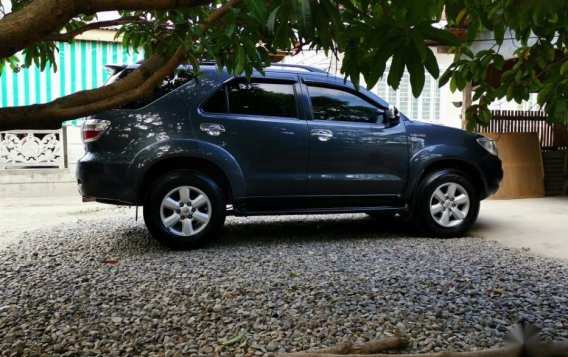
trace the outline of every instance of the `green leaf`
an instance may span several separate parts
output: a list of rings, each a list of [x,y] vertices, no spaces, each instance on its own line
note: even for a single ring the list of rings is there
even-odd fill
[[[502,70],[503,66],[505,61],[503,56],[498,54],[493,57],[493,62],[495,66],[496,69],[501,70]]]
[[[389,73],[387,80],[387,83],[394,89],[398,89],[400,82],[404,72],[405,61],[404,60],[405,56],[400,52],[396,52],[393,57]]]
[[[484,93],[482,90],[476,90],[472,98],[472,101],[475,102],[479,100]]]
[[[461,45],[460,40],[454,35],[450,32],[446,30],[440,29],[428,25],[419,27],[418,28],[421,32],[424,38],[429,39],[438,43],[449,46],[457,47]]]
[[[426,54],[426,59],[424,63],[424,65],[426,69],[432,76],[433,77],[437,79],[440,75],[439,71],[439,67],[435,56],[433,52],[428,47]]]
[[[313,33],[313,28],[312,21],[310,4],[309,0],[292,0],[292,2],[296,15],[298,23],[298,30],[300,31],[300,35],[305,38],[310,38]]]
[[[495,26],[494,31],[494,33],[495,39],[498,45],[500,45],[503,43],[505,34],[505,24],[503,23],[499,23]]]
[[[234,71],[235,75],[240,75],[244,70],[245,63],[246,59],[245,52],[243,46],[237,46],[236,51],[237,51],[237,55],[235,61]]]
[[[243,341],[245,337],[245,335],[246,334],[242,333],[237,336],[231,339],[223,341],[221,344],[224,346],[228,346],[232,345],[237,344]]]
[[[452,77],[453,69],[455,68],[455,64],[451,64],[446,70],[440,77],[439,80],[439,87],[441,87],[447,84],[448,82]]]
[[[480,120],[483,126],[484,125],[488,125],[491,120],[491,113],[487,107],[480,107]]]
[[[275,32],[274,39],[273,43],[275,48],[284,49],[288,49],[290,46],[289,33],[290,29],[288,23],[283,23],[278,26],[277,27]]]
[[[477,124],[476,119],[475,117],[471,118],[472,119],[466,117],[466,130],[470,132],[471,132],[475,131]]]
[[[467,84],[467,80],[464,76],[464,73],[462,72],[458,72],[454,73],[455,82],[457,89],[462,90]]]
[[[563,63],[560,69],[560,73],[563,77],[568,71],[568,61],[567,61]]]
[[[278,6],[271,12],[268,18],[267,25],[267,27],[270,33],[274,33],[276,21],[276,17],[278,12],[280,8],[280,6]]]
[[[468,27],[467,32],[467,41],[468,43],[472,43],[476,38],[479,30],[480,25],[480,21],[478,17],[474,17],[473,21],[472,21]]]
[[[546,85],[545,85],[543,89],[538,93],[537,100],[538,104],[542,106],[543,105],[549,100],[549,95],[554,87],[555,86],[551,83],[550,83]]]
[[[246,7],[250,9],[253,16],[260,22],[264,22],[266,18],[267,14],[267,12],[266,1],[262,0],[245,0]]]
[[[340,14],[339,10],[331,1],[327,0],[319,0],[320,8],[325,14],[331,22],[331,28],[333,35],[338,47],[340,48],[344,47],[346,42],[345,29],[345,25]]]
[[[424,69],[423,65],[414,58],[410,57],[406,62],[407,69],[410,75],[410,81],[412,92],[415,98],[419,97],[421,93],[424,86],[425,80],[425,76]]]
[[[410,32],[410,36],[415,47],[417,52],[418,52],[420,57],[421,63],[422,63],[426,60],[426,56],[427,50],[429,50],[425,43],[424,37],[417,31],[416,32],[415,30]]]
[[[476,126],[479,119],[478,116],[478,112],[479,106],[477,105],[473,105],[466,109],[466,129],[469,131],[474,131]]]
[[[374,87],[377,82],[383,75],[386,68],[387,61],[390,56],[392,56],[392,53],[397,50],[398,46],[392,46],[385,49],[377,49],[373,55],[371,60],[373,64],[372,66],[366,66],[370,68],[365,76],[365,80],[368,88]]]
[[[451,76],[450,85],[450,90],[453,94],[456,91],[457,87],[455,77],[454,75]]]
[[[471,49],[465,46],[463,46],[460,48],[462,53],[463,53],[467,56],[473,59],[475,56]]]
[[[455,21],[457,25],[463,24],[462,23],[463,19],[466,17],[468,10],[468,8],[463,8],[458,14]]]

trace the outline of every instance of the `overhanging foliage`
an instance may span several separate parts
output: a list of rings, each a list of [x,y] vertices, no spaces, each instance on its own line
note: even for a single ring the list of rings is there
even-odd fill
[[[332,55],[343,52],[342,73],[356,83],[363,81],[371,88],[384,74],[390,86],[397,89],[405,69],[409,72],[413,95],[418,96],[424,87],[425,70],[438,79],[439,67],[430,45],[448,46],[455,54],[455,61],[441,77],[441,84],[449,82],[452,90],[461,89],[473,81],[476,102],[467,112],[468,127],[473,128],[476,123],[487,124],[490,119],[488,105],[496,99],[505,98],[518,101],[528,98],[530,92],[539,92],[538,102],[556,121],[565,120],[568,112],[568,70],[566,44],[568,33],[568,3],[561,0],[402,0],[398,1],[384,0],[242,0],[220,1],[192,0],[59,0],[11,0],[12,11],[0,19],[0,65],[29,66],[34,63],[43,69],[52,62],[57,49],[54,41],[71,39],[87,29],[113,25],[121,26],[119,33],[127,46],[143,47],[149,57],[145,65],[114,85],[61,98],[51,103],[25,107],[0,109],[0,129],[31,127],[56,127],[64,120],[108,109],[147,95],[181,63],[190,63],[197,72],[201,60],[212,59],[233,73],[250,75],[254,69],[260,70],[270,63],[270,54],[280,50],[291,50],[299,46],[309,46]],[[520,44],[515,53],[517,61],[508,69],[500,48],[508,38],[515,38]],[[472,52],[472,45],[481,31],[490,31],[494,36],[494,46],[478,53]],[[96,12],[114,10],[120,15],[114,20],[97,22]],[[465,30],[465,38],[459,38],[446,28],[440,28],[445,14],[449,28]],[[498,73],[498,81],[488,80],[490,73]],[[20,64],[14,55],[23,50]],[[385,73],[386,64],[391,60],[390,72]]]

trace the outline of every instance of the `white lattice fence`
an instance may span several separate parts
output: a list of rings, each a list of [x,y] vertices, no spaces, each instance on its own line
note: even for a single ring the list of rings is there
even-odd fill
[[[0,132],[0,169],[45,167],[60,168],[65,168],[65,138],[62,130],[14,130],[12,131]]]

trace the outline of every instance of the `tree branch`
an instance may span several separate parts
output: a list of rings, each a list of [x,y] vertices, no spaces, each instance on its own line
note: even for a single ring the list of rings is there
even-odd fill
[[[52,34],[58,32],[71,19],[80,14],[92,14],[103,11],[122,10],[162,10],[194,7],[212,4],[213,0],[35,0],[21,10],[13,12],[0,19],[0,58],[6,58],[42,40],[46,33]]]
[[[133,23],[141,23],[152,24],[152,22],[142,18],[138,17],[125,17],[112,20],[93,22],[81,27],[65,33],[55,33],[48,35],[41,40],[46,41],[53,41],[68,42],[72,41],[75,37],[85,32],[90,30],[99,29],[105,27],[109,27]]]
[[[135,11],[138,10],[164,10],[194,7],[204,5],[212,4],[214,0],[84,0],[91,6],[88,6],[88,13],[92,13],[116,10],[116,11],[127,10]]]
[[[309,357],[310,355],[314,355],[320,357],[328,355],[339,355],[362,354],[367,355],[387,350],[400,349],[404,347],[408,344],[408,338],[398,336],[396,337],[389,338],[358,344],[353,344],[350,342],[343,343],[335,347],[328,348],[305,352],[286,354],[283,356],[298,357]]]
[[[124,78],[109,85],[94,89],[80,92],[59,98],[49,103],[22,107],[13,107],[0,109],[0,131],[12,129],[48,129],[59,128],[62,120],[77,118],[114,108],[140,98],[150,95],[154,89],[186,59],[186,48],[180,44],[171,57],[165,58],[158,54],[155,54],[145,61],[140,67]],[[220,7],[213,11],[200,27],[202,31],[206,31],[211,25],[218,21],[228,12],[231,7],[238,6],[244,0],[229,0]]]

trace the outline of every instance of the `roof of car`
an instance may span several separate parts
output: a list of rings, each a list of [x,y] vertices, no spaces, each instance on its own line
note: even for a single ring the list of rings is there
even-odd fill
[[[273,65],[264,69],[268,73],[272,72],[276,75],[278,73],[292,73],[301,75],[306,80],[318,81],[323,80],[328,83],[333,84],[331,83],[346,85],[354,89],[353,84],[343,78],[317,68],[303,65],[279,64],[273,64]],[[115,74],[127,68],[132,69],[138,68],[141,64],[139,61],[139,63],[129,64],[111,64],[104,66],[113,70]],[[200,69],[206,71],[218,71],[218,66],[213,62],[202,62],[200,65]],[[370,92],[363,87],[361,87],[357,90],[364,92],[372,96],[377,103],[385,107],[388,107],[388,103]],[[188,70],[192,69],[186,65],[180,67]],[[255,75],[260,75],[259,71],[255,71]]]
[[[266,72],[286,72],[290,73],[307,74],[307,73],[311,74],[327,76],[336,76],[319,68],[304,65],[290,64],[283,64],[277,63],[272,65],[269,67],[265,67],[264,70]],[[138,68],[141,64],[141,62],[130,64],[108,64],[104,66],[116,72],[121,71],[127,68],[132,69]],[[199,64],[201,68],[210,70],[218,68],[215,62],[204,62]],[[189,68],[189,66],[180,66],[183,68]]]

